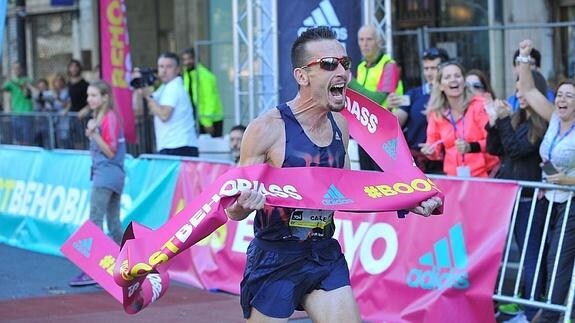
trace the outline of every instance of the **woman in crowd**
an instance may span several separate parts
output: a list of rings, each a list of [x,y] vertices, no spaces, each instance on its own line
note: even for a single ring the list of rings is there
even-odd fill
[[[517,91],[516,95],[519,101],[519,109],[512,114],[512,107],[507,101],[499,100],[494,101],[492,112],[488,111],[489,117],[489,122],[486,126],[487,134],[487,152],[500,157],[501,165],[495,177],[497,178],[541,182],[541,159],[537,153],[544,136],[548,123],[543,117],[536,113],[521,91]],[[538,298],[542,292],[542,275],[538,274],[536,287],[532,290],[535,279],[535,272],[545,219],[536,211],[531,218],[530,213],[533,197],[534,189],[526,188],[521,191],[513,232],[520,251],[524,250],[524,246],[528,242],[525,248],[522,296],[529,298],[533,290],[533,297]],[[545,79],[540,73],[532,71],[536,89],[544,96],[547,92],[547,85]],[[500,311],[507,313],[519,313],[518,305],[512,303],[499,306]],[[524,315],[527,320],[531,321],[535,315],[538,309],[534,307],[526,307],[524,312],[517,315]],[[531,222],[529,234],[527,232],[529,222]]]
[[[530,66],[530,54],[533,47],[531,40],[524,40],[520,44],[518,61],[519,65],[519,76],[518,89],[537,112],[549,120],[549,125],[539,149],[540,156],[543,161],[549,161],[555,169],[554,173],[548,170],[543,174],[547,182],[562,185],[575,185],[575,81],[569,80],[561,82],[557,88],[554,105],[549,102],[546,97],[535,88]],[[545,217],[550,203],[551,209],[547,239],[547,257],[545,262],[547,274],[546,284],[548,291],[546,295],[553,304],[564,304],[571,282],[572,271],[575,258],[575,203],[571,192],[556,190],[548,190],[540,203],[541,216]],[[560,316],[559,312],[544,309],[538,322],[557,322]],[[553,266],[558,256],[558,262],[557,267]],[[561,235],[563,225],[565,225],[564,235]]]
[[[472,69],[467,72],[465,79],[467,85],[472,91],[474,95],[479,95],[483,96],[486,102],[489,103],[495,100],[496,96],[493,90],[488,78],[485,73],[480,70],[476,69]]]
[[[99,80],[90,84],[87,91],[88,96],[87,103],[93,114],[93,118],[88,121],[85,134],[89,139],[89,145],[92,159],[91,178],[93,182],[92,186],[90,210],[90,220],[103,230],[103,220],[105,215],[108,229],[114,241],[119,244],[122,237],[122,230],[120,220],[120,202],[125,180],[124,163],[126,148],[121,118],[117,110],[115,109],[110,86],[103,81]],[[83,273],[69,284],[73,286],[82,286],[96,283],[90,277]]]
[[[463,66],[454,61],[448,61],[439,66],[435,84],[432,89],[431,98],[427,108],[428,118],[427,139],[426,143],[421,145],[421,152],[433,160],[444,159],[443,169],[446,174],[452,176],[464,176],[487,177],[489,173],[497,164],[497,158],[486,153],[486,132],[484,128],[489,119],[484,107],[484,98],[478,95],[474,95],[465,82]]]

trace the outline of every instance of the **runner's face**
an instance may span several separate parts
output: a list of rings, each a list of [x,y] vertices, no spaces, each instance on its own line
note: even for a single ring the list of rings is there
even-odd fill
[[[335,70],[329,71],[322,69],[319,64],[314,64],[303,69],[309,74],[309,85],[311,89],[312,99],[319,102],[321,106],[326,106],[329,110],[337,112],[343,110],[345,103],[345,94],[346,86],[350,77],[350,71],[345,69],[340,63]],[[306,47],[309,57],[309,62],[325,57],[335,57],[340,58],[347,55],[346,51],[340,43],[336,40],[321,40],[307,43]]]

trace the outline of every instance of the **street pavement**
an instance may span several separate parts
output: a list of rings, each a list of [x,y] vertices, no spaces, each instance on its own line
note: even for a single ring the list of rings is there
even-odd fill
[[[136,315],[129,315],[124,312],[120,303],[97,285],[82,287],[69,287],[68,281],[80,273],[79,269],[66,258],[42,254],[13,247],[0,243],[0,259],[2,260],[0,268],[0,323],[67,322],[97,323],[106,322],[162,322],[189,321],[197,323],[227,322],[244,322],[238,296],[226,293],[210,292],[172,281],[165,295],[156,302]],[[289,321],[293,323],[310,323],[303,312],[296,312]]]

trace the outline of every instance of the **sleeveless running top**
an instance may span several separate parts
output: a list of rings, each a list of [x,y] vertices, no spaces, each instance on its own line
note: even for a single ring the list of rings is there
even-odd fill
[[[257,211],[254,221],[254,232],[256,238],[275,241],[282,240],[318,240],[332,237],[335,229],[332,211],[284,208],[267,206],[262,210]],[[277,107],[285,124],[285,132],[286,138],[284,159],[282,167],[323,167],[344,168],[346,153],[341,132],[336,123],[331,112],[327,114],[333,129],[332,143],[324,147],[319,147],[311,141],[293,114],[289,106],[285,103]]]

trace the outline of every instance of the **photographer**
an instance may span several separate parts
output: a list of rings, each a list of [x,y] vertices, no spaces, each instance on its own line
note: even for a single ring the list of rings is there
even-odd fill
[[[159,88],[152,93],[153,75],[149,70],[135,69],[133,74],[132,87],[136,88],[134,96],[134,107],[137,115],[142,115],[144,99],[150,114],[154,115],[154,126],[157,152],[161,154],[195,157],[199,156],[195,126],[195,122],[192,112],[191,102],[188,94],[184,87],[183,80],[179,75],[180,71],[180,64],[178,55],[168,52],[160,55],[158,59],[158,78],[161,82]]]

